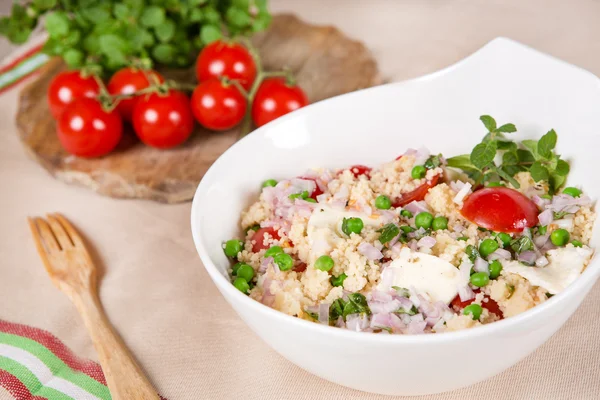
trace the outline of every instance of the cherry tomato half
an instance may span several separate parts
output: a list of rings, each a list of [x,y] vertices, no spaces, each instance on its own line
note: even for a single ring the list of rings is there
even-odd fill
[[[255,62],[250,53],[245,47],[238,43],[232,42],[217,41],[205,46],[198,56],[196,64],[196,75],[199,83],[213,78],[226,77],[232,80],[238,80],[246,90],[250,89],[256,77],[257,72]]]
[[[58,121],[58,137],[62,145],[69,153],[82,157],[98,157],[107,154],[115,148],[121,139],[123,129],[121,116],[115,111],[106,112],[96,99],[83,97],[73,101],[65,107]]]
[[[164,149],[173,147],[185,142],[192,132],[194,125],[194,121],[190,107],[190,99],[182,92],[171,89],[166,95],[154,93],[141,97],[136,104],[134,110],[132,118],[133,126],[135,132],[142,142],[150,146]]]
[[[501,318],[499,319],[503,319],[503,314],[497,302],[492,299],[487,295],[483,298],[488,300],[482,302],[482,307],[487,309],[491,313],[495,314]],[[475,300],[474,298],[463,302],[461,301],[459,296],[457,296],[451,301],[451,306],[459,309],[463,309],[467,306],[471,304]],[[477,294],[480,290],[478,289],[473,291]]]
[[[364,175],[368,177],[369,177],[372,168],[362,165],[354,165],[349,168],[349,169],[357,179],[360,175]]]
[[[308,177],[299,177],[300,179],[309,180],[315,182],[315,190],[308,196],[311,198],[315,200],[318,200],[316,199],[319,195],[323,194],[323,192],[319,187],[316,181],[316,178]]]
[[[107,88],[111,95],[126,94],[130,94],[148,87],[153,82],[149,82],[148,77],[155,76],[157,83],[163,83],[164,79],[161,74],[151,70],[145,71],[135,68],[127,67],[119,70],[111,77],[108,83]],[[126,121],[131,121],[134,108],[139,97],[120,100],[117,106],[117,110]]]
[[[51,112],[54,118],[58,119],[65,107],[76,99],[83,97],[94,98],[99,94],[100,89],[98,83],[92,76],[85,77],[81,75],[80,71],[64,71],[55,76],[51,82],[47,92],[47,98]]]
[[[531,228],[537,224],[539,211],[536,205],[527,197],[516,190],[504,187],[492,187],[478,190],[465,198],[461,212],[465,218],[481,227],[498,232],[516,233],[522,231],[526,228]]]
[[[193,92],[191,104],[193,114],[198,122],[203,126],[211,130],[220,131],[231,129],[241,122],[247,110],[247,101],[240,91],[234,86],[230,84],[225,84],[215,77],[200,83]]]
[[[254,98],[252,109],[252,118],[257,127],[262,126],[273,120],[302,107],[308,105],[308,99],[305,93],[300,87],[287,85],[284,78],[266,78],[260,86]]]
[[[255,242],[253,245],[252,251],[256,253],[261,250],[270,247],[263,244],[266,234],[277,240],[281,238],[275,229],[271,227],[267,227],[265,228],[261,228],[256,231],[252,237]]]
[[[401,196],[395,199],[392,204],[395,207],[401,207],[414,201],[419,201],[424,199],[429,190],[437,184],[441,175],[435,175],[431,180],[413,190],[413,191],[402,194]]]

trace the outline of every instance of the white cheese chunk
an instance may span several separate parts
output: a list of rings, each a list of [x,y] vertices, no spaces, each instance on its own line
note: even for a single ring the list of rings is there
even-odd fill
[[[438,301],[442,301],[448,305],[455,298],[458,292],[458,287],[465,284],[463,283],[458,268],[446,261],[438,257],[418,252],[414,252],[407,247],[403,247],[398,258],[391,263],[387,268],[392,268],[394,272],[392,281],[392,285],[405,288],[413,289],[418,293],[422,293],[429,297],[433,302]],[[379,290],[388,290],[389,288],[379,287]]]
[[[526,266],[516,261],[503,261],[503,269],[507,272],[517,274],[526,279],[534,286],[538,286],[546,290],[552,294],[556,294],[562,291],[576,279],[580,275],[591,256],[593,252],[588,246],[580,248],[569,246],[548,251],[547,256],[549,263],[546,267],[534,267]]]
[[[343,233],[341,227],[344,218],[353,218],[357,217],[362,219],[364,226],[372,226],[378,228],[383,225],[382,219],[378,216],[369,216],[362,213],[349,211],[324,205],[319,205],[313,212],[307,224],[307,237],[310,248],[309,259],[310,264],[317,258],[322,255],[330,253],[342,241],[349,237]]]

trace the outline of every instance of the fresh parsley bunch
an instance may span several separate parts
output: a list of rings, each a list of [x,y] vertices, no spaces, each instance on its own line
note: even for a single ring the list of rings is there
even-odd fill
[[[69,66],[75,68],[86,67],[108,72],[136,62],[151,66],[155,63],[176,67],[185,67],[192,64],[200,48],[224,35],[230,36],[245,35],[265,29],[271,20],[265,0],[51,0],[32,0],[13,4],[11,15],[0,19],[0,33],[14,43],[25,43],[42,16],[49,38],[43,49],[47,54],[61,56]]]
[[[515,142],[507,138],[507,134],[517,132],[514,124],[508,123],[498,127],[496,121],[490,115],[482,115],[480,119],[488,131],[481,143],[477,144],[470,154],[461,155],[447,159],[448,166],[463,170],[474,180],[476,184],[503,179],[511,183],[514,187],[519,188],[519,183],[514,179],[514,175],[522,171],[528,171],[536,182],[544,181],[548,182],[551,193],[556,192],[565,182],[570,169],[569,164],[554,152],[558,136],[554,130],[550,130],[538,140],[524,140],[520,142]],[[499,153],[501,154],[501,164],[494,161]]]

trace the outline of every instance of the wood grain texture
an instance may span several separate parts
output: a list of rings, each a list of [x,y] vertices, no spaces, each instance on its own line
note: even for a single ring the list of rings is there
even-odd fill
[[[114,197],[148,199],[166,203],[176,203],[191,200],[201,178],[213,162],[230,146],[234,143],[238,135],[237,129],[225,132],[216,133],[197,127],[191,138],[182,146],[169,150],[158,150],[145,146],[139,142],[128,127],[116,151],[102,158],[94,159],[82,159],[70,155],[63,150],[56,136],[56,127],[46,103],[46,91],[53,76],[65,67],[59,60],[52,60],[41,71],[39,78],[21,91],[17,115],[17,124],[21,140],[31,157],[38,162],[52,175],[62,181],[85,186],[101,194]],[[348,38],[334,27],[311,25],[303,22],[294,16],[288,14],[275,16],[269,30],[256,35],[253,40],[260,52],[266,70],[277,70],[287,67],[294,71],[299,85],[306,91],[310,101],[314,102],[337,95],[376,85],[381,83],[376,63],[369,52],[362,43]],[[193,71],[177,71],[177,78],[193,81]]]

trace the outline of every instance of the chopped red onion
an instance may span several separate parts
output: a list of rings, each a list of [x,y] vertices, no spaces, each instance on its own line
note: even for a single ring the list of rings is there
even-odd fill
[[[416,151],[418,150],[410,148],[408,149],[407,149],[403,155],[404,156],[414,155],[418,152]]]
[[[556,220],[552,223],[554,224],[558,227],[564,229],[568,231],[572,231],[573,229],[574,222],[572,218],[568,219],[569,218],[564,218],[562,219]]]
[[[481,257],[477,257],[474,264],[473,269],[477,272],[483,272],[487,274],[489,274],[489,263],[482,258]]]
[[[290,184],[295,188],[295,192],[299,192],[306,191],[310,193],[314,192],[316,188],[316,184],[313,180],[297,178],[295,178],[290,180]]]
[[[271,285],[273,281],[270,279],[265,277],[265,278],[262,283],[263,293],[261,301],[264,304],[270,307],[274,304],[275,298],[275,296],[270,290]]]
[[[407,312],[411,310],[414,304],[408,298],[401,296],[396,296],[398,297],[394,298],[400,302],[400,307],[406,311],[408,311]]]
[[[530,250],[519,253],[518,260],[519,261],[529,265],[534,265],[537,258],[537,256],[535,252]]]
[[[546,206],[550,204],[550,200],[539,197],[541,196],[535,195],[531,197],[531,199],[540,209],[544,209]]]
[[[316,201],[319,203],[325,203],[331,195],[324,193],[317,196],[316,197]]]
[[[380,285],[384,288],[389,288],[393,285],[395,274],[395,268],[392,268],[388,266],[382,270],[380,278]]]
[[[420,299],[417,295],[413,294],[409,297],[409,299],[416,308],[420,307],[421,303],[421,301]]]
[[[422,200],[420,201],[412,201],[403,208],[409,211],[414,215],[416,215],[421,212],[429,212],[429,209],[426,202]]]
[[[347,184],[342,184],[339,188],[339,190],[334,194],[333,198],[336,200],[342,200],[347,201],[349,196],[349,189]]]
[[[457,222],[458,223],[453,224],[452,228],[454,232],[460,233],[464,231],[465,229],[463,225],[461,223]]]
[[[544,246],[547,242],[550,236],[550,233],[546,233],[546,234],[539,236],[535,237],[533,240],[536,247],[540,248]]]
[[[383,291],[377,290],[372,290],[366,297],[370,300],[368,301],[381,302],[389,302],[393,300],[393,298],[392,294]]]
[[[392,247],[399,241],[401,234],[401,233],[395,237],[390,240],[387,245],[389,246],[387,247]]]
[[[259,273],[265,273],[269,265],[274,264],[273,261],[273,257],[267,257],[265,258],[264,258],[259,267],[259,270],[258,268]]]
[[[538,257],[535,262],[536,267],[544,267],[548,265],[549,264],[549,260],[544,256],[540,256],[542,257]]]
[[[383,245],[379,240],[375,240],[373,244],[375,248],[376,248],[381,251],[383,249]]]
[[[560,194],[553,196],[551,204],[547,207],[556,212],[565,212],[574,213],[578,211],[579,207],[584,206],[591,204],[591,199],[586,195],[582,195],[576,198],[566,194]]]
[[[461,188],[453,199],[453,202],[457,204],[461,204],[465,197],[470,193],[471,193],[471,189],[472,185],[470,183],[466,182]]]
[[[461,302],[465,302],[474,298],[475,298],[475,294],[468,284],[463,286],[460,286],[458,290],[458,294],[461,301]]]
[[[411,320],[411,321],[415,321],[420,322],[424,321],[424,316],[420,313],[410,316]]]
[[[413,239],[414,240],[409,241],[408,244],[409,248],[413,251],[417,251],[417,241]]]
[[[417,242],[417,246],[420,248],[432,248],[436,243],[436,239],[430,236],[424,236]]]
[[[423,165],[427,160],[430,156],[430,152],[427,148],[423,147],[421,147],[416,151],[414,165]]]
[[[387,302],[369,302],[369,307],[373,313],[389,313],[397,311],[401,307],[401,303],[399,299],[394,299]]]
[[[393,211],[389,210],[379,210],[379,215],[380,213],[382,221],[387,224],[388,223],[392,222],[398,218],[397,214]]]
[[[402,249],[402,244],[398,242],[391,247],[392,257],[392,258],[396,258],[399,257],[400,254]]]
[[[503,249],[500,248],[498,249],[488,256],[488,260],[492,261],[495,260],[510,260],[512,257],[510,251]]]
[[[375,247],[371,244],[366,242],[363,242],[359,244],[357,248],[359,252],[367,258],[367,259],[372,261],[381,259],[383,256],[382,252]]]
[[[390,314],[388,313],[381,313],[373,311],[373,314],[371,318],[370,325],[371,328],[391,328],[392,323],[391,325]]]
[[[470,273],[473,266],[473,265],[468,258],[465,258],[462,262],[459,267],[459,272],[461,280],[464,285],[467,285],[470,281]]]
[[[547,241],[545,245],[540,248],[539,251],[543,254],[547,253],[550,249],[551,250],[558,248],[550,241]]]
[[[330,204],[331,207],[334,208],[344,210],[346,207],[347,201],[345,200],[333,200]]]
[[[346,326],[346,325],[342,317],[340,315],[337,320],[335,324],[336,327],[341,328],[345,328]]]
[[[422,321],[418,321],[412,320],[408,325],[406,331],[406,333],[411,334],[423,334],[428,322]]]
[[[546,226],[553,222],[553,211],[549,209],[544,210],[546,211],[541,212],[538,216],[538,220],[540,225],[542,226]]]
[[[369,327],[369,320],[367,315],[363,314],[351,314],[346,317],[346,327],[350,330],[359,332],[364,330]]]
[[[319,308],[318,319],[321,324],[329,324],[329,312],[330,304],[324,303],[320,303]]]
[[[406,325],[402,321],[397,315],[392,313],[391,315],[390,313],[390,324],[394,332],[399,332],[405,329],[406,329]]]

